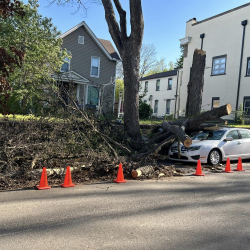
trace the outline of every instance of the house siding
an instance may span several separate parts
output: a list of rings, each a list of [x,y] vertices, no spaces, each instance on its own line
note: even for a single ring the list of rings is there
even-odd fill
[[[183,84],[181,88],[180,95],[181,103],[179,109],[180,115],[184,115],[186,113],[181,111],[186,109],[187,89],[190,73],[190,68],[192,65],[194,49],[201,47],[201,41],[200,34],[205,33],[205,37],[203,40],[203,49],[206,53],[206,65],[204,75],[204,86],[202,102],[202,110],[211,110],[212,97],[220,97],[220,106],[230,103],[234,111],[236,107],[236,103],[238,84],[240,62],[243,28],[241,24],[243,20],[249,19],[250,5],[247,6],[217,17],[209,19],[205,22],[196,23],[194,20],[187,22],[186,27],[186,37],[192,37],[191,41],[188,45],[188,54],[186,58],[184,58],[183,71]],[[250,77],[245,77],[246,73],[247,59],[250,55],[250,25],[249,21],[245,31],[245,41],[241,77],[241,83],[239,95],[239,105],[243,103],[244,95],[250,92]],[[219,56],[221,55],[226,55],[226,74],[211,76],[213,61],[213,57]],[[224,117],[226,119],[233,119],[232,115]]]
[[[84,27],[82,26],[63,38],[63,43],[62,48],[66,48],[67,50],[71,52],[72,56],[71,63],[71,70],[75,71],[84,77],[90,80],[92,83],[97,85],[106,84],[110,82],[111,77],[115,77],[116,66],[116,62],[109,60],[105,54],[101,50],[95,42],[86,31]],[[92,55],[100,58],[100,71],[99,78],[92,77],[90,76],[91,60]],[[78,44],[78,36],[84,36],[84,44]]]
[[[146,92],[146,94],[142,99],[143,101],[147,101],[146,103],[150,105],[154,113],[155,101],[156,100],[158,100],[158,108],[157,117],[161,116],[174,114],[175,108],[175,99],[177,84],[177,75],[173,75],[173,76],[158,78],[146,80],[141,81],[140,85],[141,83],[140,95],[144,94],[145,82],[148,82],[148,92]],[[166,102],[167,98],[171,100],[170,107],[170,113],[166,115]],[[172,78],[172,89],[168,91],[168,80]],[[156,92],[156,81],[160,79],[160,90]],[[153,95],[152,96],[151,100],[149,100],[150,95]]]
[[[65,48],[72,53],[72,58],[70,64],[71,69],[77,73],[90,80],[90,84],[97,86],[105,84],[109,84],[110,80],[115,78],[116,70],[116,62],[109,59],[107,57],[92,38],[87,32],[83,26],[82,26],[77,29],[68,35],[63,38],[63,43],[62,48]],[[100,67],[99,78],[93,77],[90,76],[91,66],[91,56],[100,57]],[[86,91],[85,86],[80,86],[80,100],[85,100],[82,102],[86,103],[87,102],[84,91]],[[114,94],[114,86],[109,88],[109,92],[105,94],[107,98],[113,100]],[[113,109],[113,101],[111,105],[105,105],[105,108],[103,110],[105,113]],[[78,44],[78,36],[84,36],[84,44]]]

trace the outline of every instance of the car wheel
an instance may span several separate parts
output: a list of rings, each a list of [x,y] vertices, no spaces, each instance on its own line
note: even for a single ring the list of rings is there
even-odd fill
[[[208,160],[208,162],[212,165],[218,165],[221,161],[221,153],[218,151],[220,150],[214,149],[209,153]]]

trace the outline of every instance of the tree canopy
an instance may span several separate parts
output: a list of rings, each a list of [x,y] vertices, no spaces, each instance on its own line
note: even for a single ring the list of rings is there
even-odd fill
[[[38,0],[29,0],[28,4],[19,3],[25,12],[25,16],[21,17],[16,13],[6,19],[1,19],[0,21],[1,31],[0,29],[1,45],[4,47],[9,47],[14,46],[16,48],[25,52],[25,59],[20,68],[15,70],[9,77],[13,90],[10,102],[15,106],[21,100],[25,99],[25,103],[27,104],[35,100],[43,99],[44,91],[44,85],[46,82],[51,80],[51,74],[59,70],[66,55],[66,51],[61,51],[62,40],[57,36],[61,35],[53,25],[51,18],[43,17],[38,13],[38,6],[39,8]]]

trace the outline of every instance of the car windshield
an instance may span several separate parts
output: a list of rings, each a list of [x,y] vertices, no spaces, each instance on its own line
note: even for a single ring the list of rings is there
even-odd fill
[[[218,130],[214,131],[207,131],[201,132],[193,137],[191,138],[194,140],[220,140],[225,133],[227,131],[223,130]]]

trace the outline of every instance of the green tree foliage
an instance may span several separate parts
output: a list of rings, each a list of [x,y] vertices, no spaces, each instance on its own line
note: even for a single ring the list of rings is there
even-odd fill
[[[146,119],[150,117],[153,113],[153,111],[149,104],[146,103],[141,101],[139,105],[139,115],[140,119]]]
[[[181,54],[180,56],[176,61],[176,62],[174,66],[177,68],[183,68],[183,64],[184,54],[184,48],[181,44],[180,47]]]
[[[166,65],[165,58],[162,59],[156,62],[153,68],[148,71],[145,75],[146,76],[152,75],[158,73],[169,71],[174,69],[174,67],[173,62],[170,62],[167,64]]]
[[[116,81],[115,96],[115,100],[119,100],[119,96],[120,92],[124,93],[124,83],[123,79],[117,78]]]
[[[17,14],[14,14],[7,19],[0,19],[0,24],[1,28],[0,33],[0,42],[3,47],[9,47],[13,46],[25,52],[25,59],[22,64],[21,68],[16,68],[14,72],[9,77],[9,82],[11,83],[13,90],[10,101],[12,108],[17,113],[22,100],[24,110],[34,105],[34,103],[38,104],[40,100],[44,100],[49,93],[44,92],[47,82],[51,81],[51,74],[59,70],[63,62],[63,58],[67,56],[65,51],[61,51],[62,40],[57,37],[61,34],[53,25],[50,18],[44,17],[38,14],[37,8],[39,7],[38,0],[29,0],[29,4],[20,3],[25,13],[24,18]]]

